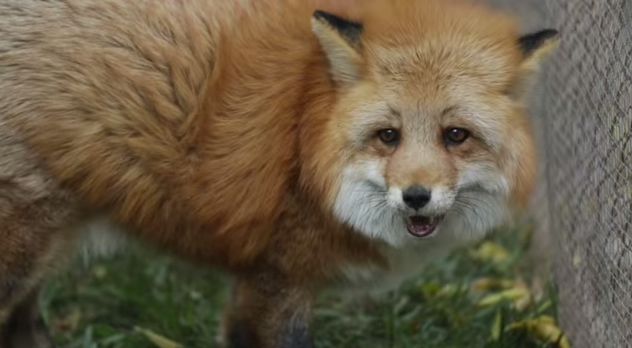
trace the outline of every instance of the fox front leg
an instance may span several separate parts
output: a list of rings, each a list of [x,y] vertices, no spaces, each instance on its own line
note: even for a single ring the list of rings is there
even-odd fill
[[[38,296],[40,288],[36,288],[17,306],[11,312],[2,328],[1,336],[3,341],[0,345],[1,348],[53,348],[55,347],[52,341],[47,328],[40,314]]]
[[[313,340],[310,330],[311,308],[313,300],[312,291],[303,285],[293,284],[283,277],[267,273],[263,273],[251,277],[239,278],[234,286],[231,301],[225,313],[225,321],[223,326],[224,336],[222,340],[226,348],[313,348]]]

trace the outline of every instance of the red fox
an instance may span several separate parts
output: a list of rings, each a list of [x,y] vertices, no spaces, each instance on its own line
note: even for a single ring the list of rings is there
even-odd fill
[[[256,1],[186,0],[0,0],[0,348],[41,348],[53,346],[38,312],[37,295],[48,278],[89,235],[102,240],[107,236],[131,238],[188,261],[223,269],[234,276],[235,282],[222,327],[225,345],[236,348],[312,348],[311,307],[319,291],[338,285],[366,288],[372,285],[390,287],[423,268],[423,261],[456,245],[479,238],[528,202],[534,183],[536,154],[524,103],[538,66],[559,40],[556,29],[521,34],[513,16],[473,3],[455,0],[373,0],[359,3],[354,10],[335,12],[303,0]]]

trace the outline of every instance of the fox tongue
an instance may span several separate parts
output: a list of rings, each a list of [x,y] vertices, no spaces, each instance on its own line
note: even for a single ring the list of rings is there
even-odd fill
[[[425,237],[431,234],[436,228],[438,222],[437,219],[420,216],[413,216],[408,219],[407,229],[410,234],[417,237]]]

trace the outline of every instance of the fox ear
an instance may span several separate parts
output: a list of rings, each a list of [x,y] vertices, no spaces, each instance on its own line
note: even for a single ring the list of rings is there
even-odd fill
[[[518,99],[524,98],[530,88],[533,77],[539,70],[543,60],[556,48],[559,42],[559,31],[552,29],[546,29],[521,36],[518,40],[518,44],[522,54],[522,60],[519,67],[520,70],[518,80],[511,90],[511,94]]]
[[[548,29],[525,35],[519,38],[518,42],[523,55],[522,66],[523,70],[533,71],[538,69],[541,62],[544,58],[556,48],[559,41],[559,31],[552,29]]]
[[[361,58],[359,51],[362,31],[362,24],[357,22],[350,21],[324,11],[316,10],[312,16],[312,30],[317,37],[322,48],[328,59],[333,79],[340,84],[347,84],[355,82],[360,78]]]

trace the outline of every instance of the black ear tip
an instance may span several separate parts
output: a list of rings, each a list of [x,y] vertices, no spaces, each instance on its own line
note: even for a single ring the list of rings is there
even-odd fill
[[[539,48],[548,41],[552,39],[557,39],[560,35],[559,31],[555,29],[545,29],[539,31],[528,34],[523,36],[519,38],[519,43],[524,53],[528,55],[535,50]]]
[[[558,30],[554,29],[545,29],[539,31],[533,32],[522,36],[521,40],[526,41],[531,41],[544,42],[550,39],[554,38],[559,37],[560,34]]]
[[[541,36],[546,40],[553,38],[556,38],[560,36],[560,32],[558,30],[554,29],[546,29],[541,31]]]
[[[346,21],[342,18],[331,13],[321,10],[315,10],[312,15],[314,19],[328,23],[333,26],[335,26],[340,23],[344,22]]]
[[[341,17],[325,11],[321,10],[315,10],[311,16],[316,19],[327,23],[333,27],[339,29],[348,28],[352,27],[353,28],[358,28],[358,29],[362,27],[361,23]]]
[[[323,10],[315,10],[312,15],[315,19],[319,20],[324,21],[335,27],[350,25],[358,25],[359,23],[333,14]]]
[[[350,42],[355,43],[359,40],[360,35],[363,29],[362,23],[354,21],[344,18],[338,16],[322,10],[315,10],[312,15],[314,19],[322,23],[326,24],[337,31]]]
[[[315,10],[312,15],[315,19],[321,20],[325,20],[328,16],[330,16],[332,15],[322,10]]]

